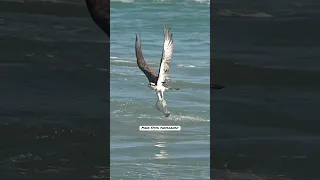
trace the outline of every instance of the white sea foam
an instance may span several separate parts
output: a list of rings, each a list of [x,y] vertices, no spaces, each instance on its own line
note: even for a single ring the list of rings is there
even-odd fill
[[[192,0],[195,2],[203,4],[210,4],[210,0]]]
[[[113,63],[135,63],[135,61],[130,60],[126,60],[120,59],[118,60],[112,60]]]
[[[197,122],[210,122],[210,120],[195,116],[181,115],[174,115],[174,112],[170,113],[172,114],[165,120],[174,121],[185,121],[194,122],[192,121]],[[163,116],[162,115],[156,116],[151,116],[148,114],[140,114],[139,119],[163,119]]]
[[[176,66],[180,67],[184,67],[193,68],[197,66],[192,65],[188,64],[190,65],[184,64],[179,64]]]
[[[200,117],[193,116],[183,115],[173,115],[169,117],[168,120],[179,121],[191,121],[206,122],[210,122],[210,120],[209,119],[205,119]]]

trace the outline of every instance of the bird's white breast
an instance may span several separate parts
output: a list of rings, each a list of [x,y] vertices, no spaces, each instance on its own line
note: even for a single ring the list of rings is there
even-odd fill
[[[165,91],[165,87],[161,84],[162,85],[157,85],[157,91],[164,92]]]

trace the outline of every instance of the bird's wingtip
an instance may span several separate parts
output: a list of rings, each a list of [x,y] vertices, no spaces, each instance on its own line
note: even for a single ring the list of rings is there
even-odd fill
[[[140,34],[136,33],[135,32],[136,37],[136,41],[139,41],[140,39]]]
[[[164,26],[164,31],[167,31],[165,30],[170,31],[171,30],[171,26],[166,24]]]

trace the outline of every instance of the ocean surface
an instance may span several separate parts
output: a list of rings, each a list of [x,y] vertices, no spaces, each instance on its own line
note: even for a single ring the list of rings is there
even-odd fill
[[[109,149],[106,145],[109,120],[111,127],[110,149],[111,167],[111,179],[120,180],[151,179],[182,179],[209,180],[211,163],[211,179],[289,180],[320,180],[318,164],[320,157],[319,111],[320,103],[320,34],[320,3],[314,0],[295,1],[217,0],[213,2],[197,0],[111,1],[111,34],[109,55],[109,39],[92,21],[83,1],[73,0],[48,1],[26,0],[0,0],[0,175],[4,179],[107,179]],[[165,96],[171,115],[167,120],[155,109],[156,95],[147,86],[147,79],[138,68],[135,61],[134,47],[135,33],[140,33],[145,60],[157,70],[161,56],[163,39],[162,31],[164,25],[171,25],[174,39],[174,51],[170,76],[171,86],[183,88],[179,91],[167,92]],[[181,125],[182,132],[138,132],[139,125]],[[210,74],[212,82],[224,85],[225,89],[209,94]],[[109,115],[109,71],[109,58],[110,68],[110,120]],[[210,138],[212,152],[210,161]]]
[[[110,161],[111,179],[118,180],[135,180],[139,179],[148,180],[181,179],[206,180],[210,179],[210,94],[209,90],[210,78],[210,10],[208,1],[188,1],[183,0],[173,1],[158,1],[141,0],[137,1],[111,1],[110,75],[110,132],[111,136],[110,143]],[[142,50],[146,61],[157,70],[161,59],[163,43],[163,29],[165,25],[170,26],[174,41],[174,49],[171,64],[171,70],[169,76],[171,86],[182,88],[178,91],[166,92],[165,96],[171,116],[165,119],[163,114],[155,109],[155,105],[157,101],[157,96],[148,86],[148,80],[137,66],[135,54],[135,33],[141,34]],[[178,125],[183,128],[178,132],[139,132],[139,125]]]
[[[216,83],[226,85],[225,89],[211,94],[211,121],[212,175],[212,179],[221,179],[226,176],[230,179],[270,179],[274,180],[281,179],[304,180],[320,179],[318,163],[320,159],[320,134],[319,128],[320,86],[319,82],[320,76],[320,2],[315,0],[297,1],[290,0],[278,1],[274,0],[268,1],[246,0],[236,1],[216,0],[211,5],[211,44],[211,80]]]
[[[43,3],[39,1],[6,1],[0,0],[0,141],[0,169],[1,179],[54,179],[106,179],[109,154],[108,140],[109,108],[109,74],[106,70],[109,66],[109,39],[92,21],[83,1],[67,1],[55,1]]]

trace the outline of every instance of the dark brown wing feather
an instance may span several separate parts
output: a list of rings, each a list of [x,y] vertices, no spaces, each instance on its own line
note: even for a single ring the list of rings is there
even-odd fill
[[[148,78],[149,82],[157,83],[158,73],[151,67],[145,62],[142,52],[140,37],[137,35],[136,34],[135,49],[137,61],[138,66],[146,76]]]
[[[110,0],[86,0],[87,7],[94,22],[110,37]]]

